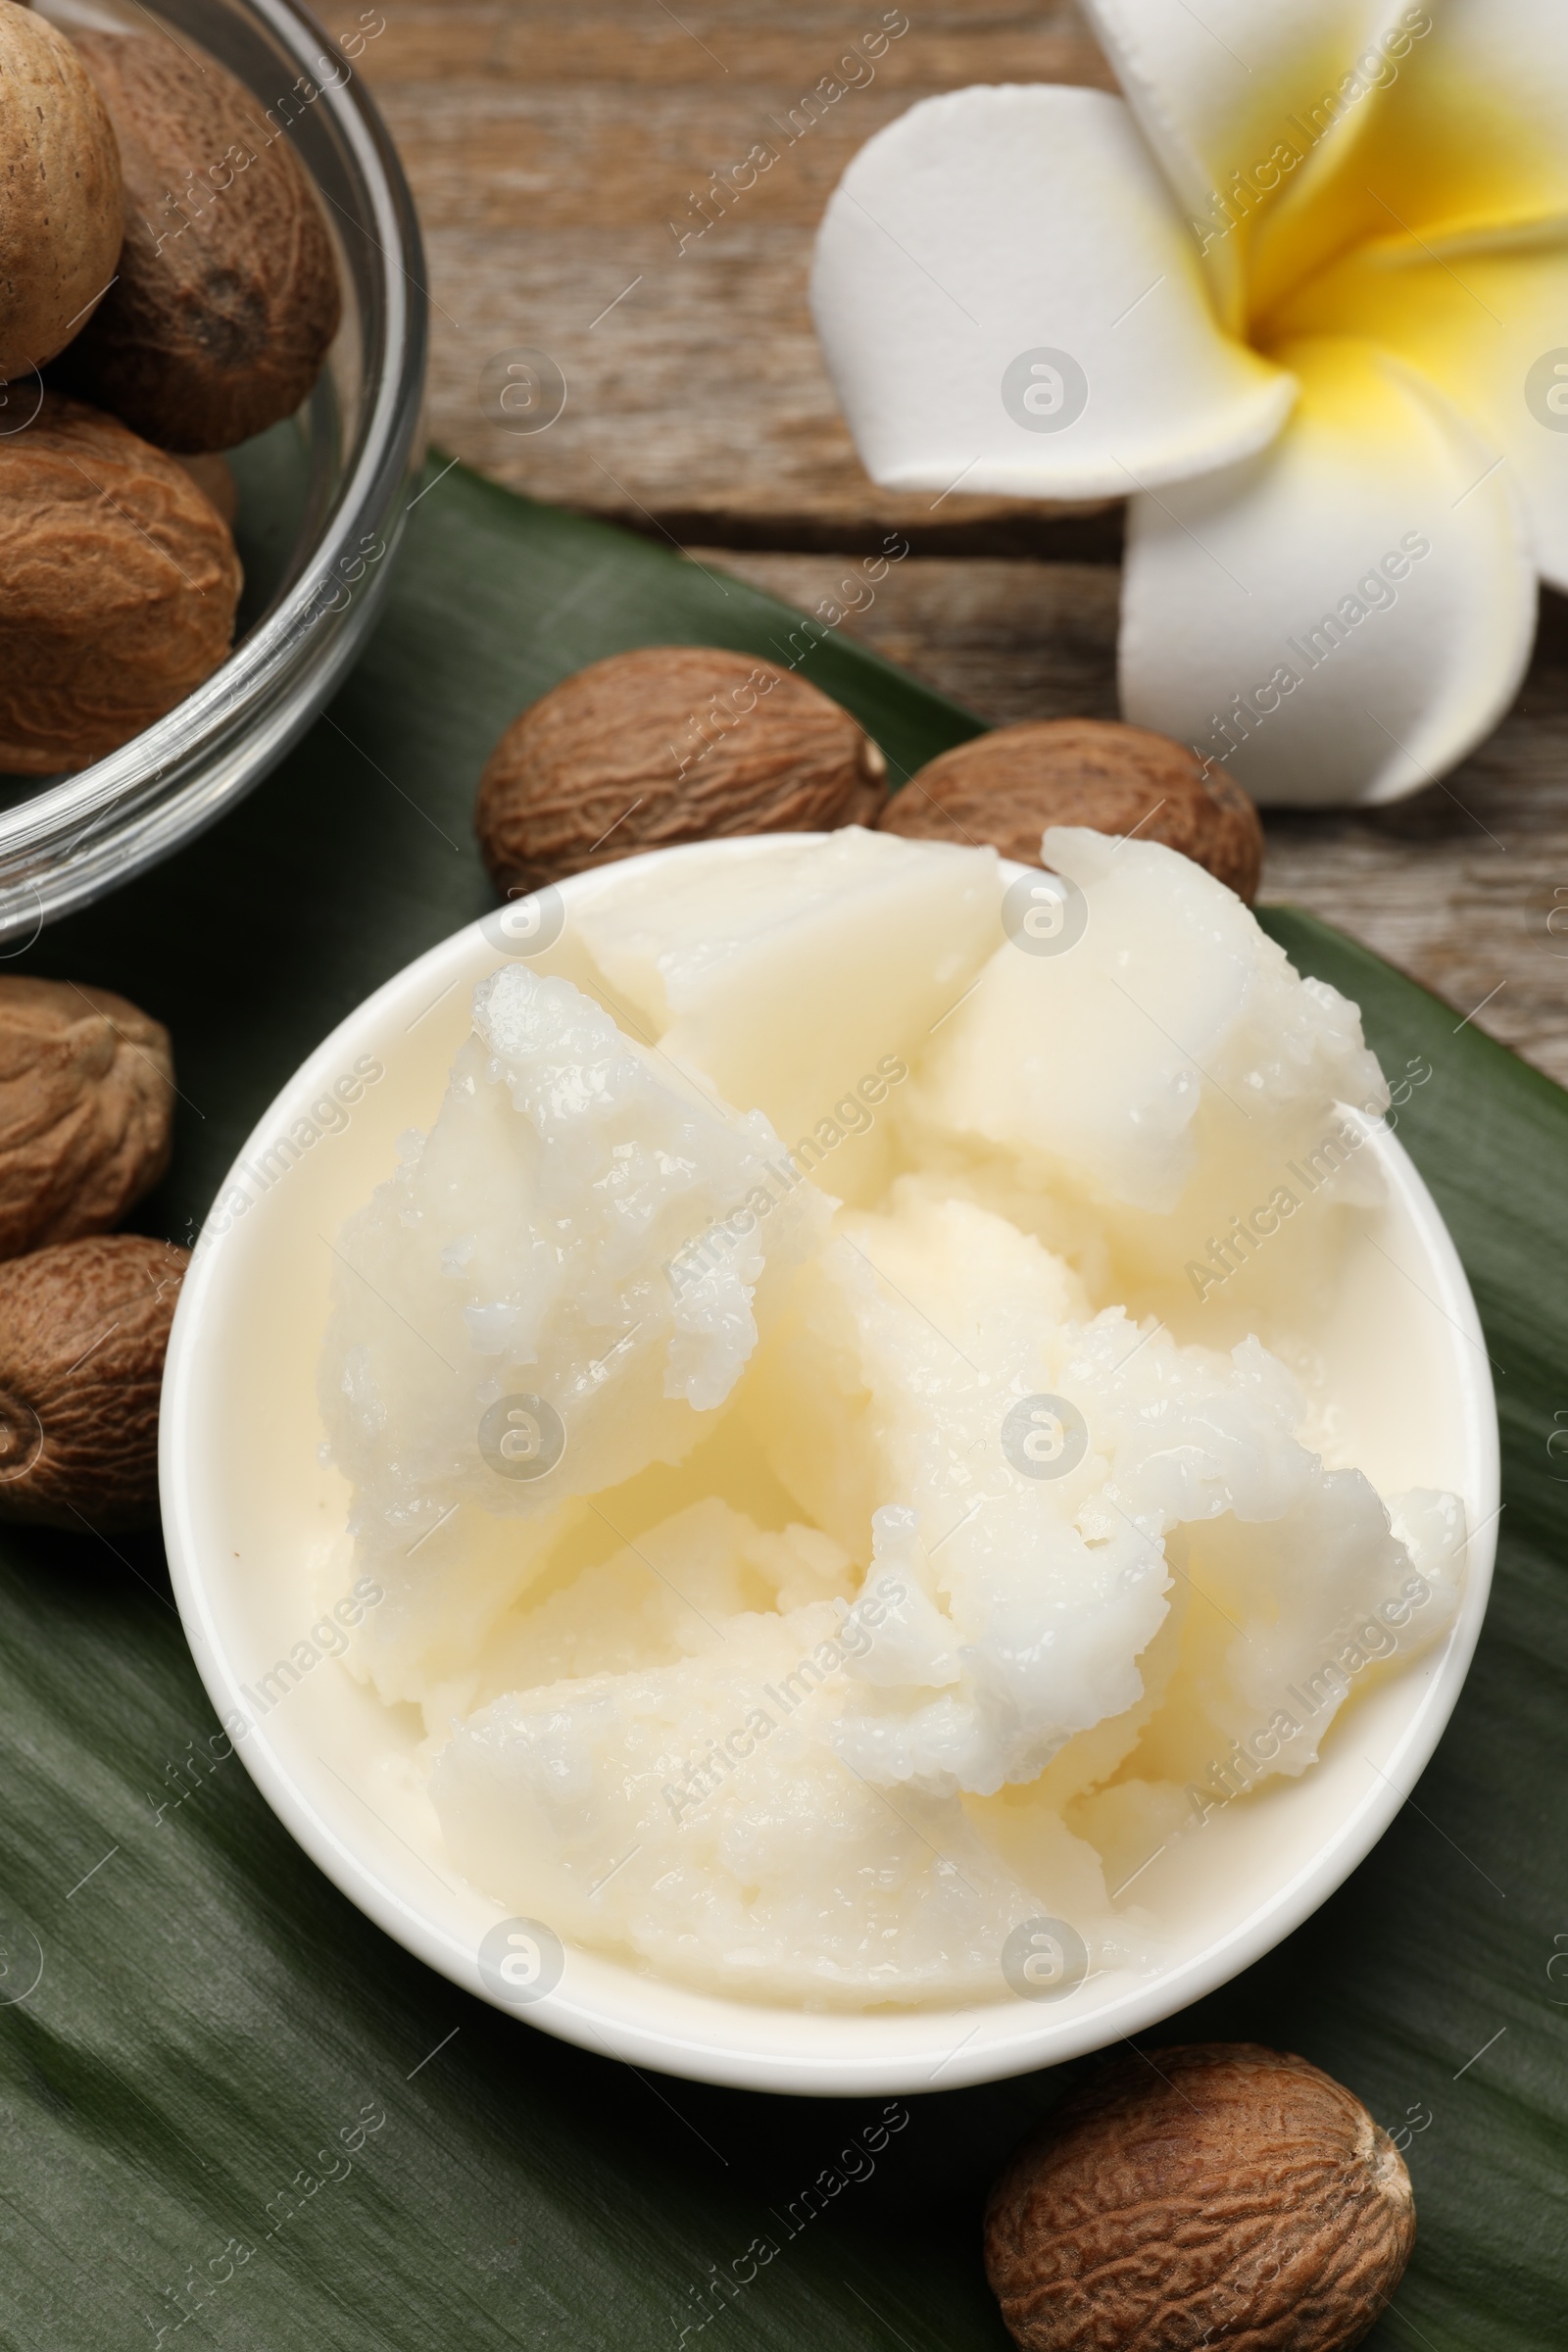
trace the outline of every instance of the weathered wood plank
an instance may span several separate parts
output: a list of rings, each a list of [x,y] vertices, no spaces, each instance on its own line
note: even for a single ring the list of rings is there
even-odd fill
[[[935,12],[916,5],[880,57],[843,65],[866,32],[906,13],[871,0],[826,0],[785,13],[751,0],[722,0],[671,13],[653,0],[588,7],[386,0],[386,26],[360,61],[397,139],[421,211],[437,327],[431,378],[431,429],[445,447],[529,494],[685,536],[693,529],[842,547],[893,522],[955,534],[989,523],[1037,531],[1040,510],[955,494],[932,521],[933,497],[889,498],[866,481],[838,414],[807,312],[807,279],[815,225],[833,184],[859,144],[920,96],[977,79],[1108,80],[1105,65],[1071,7],[948,0]],[[520,348],[546,351],[567,378],[567,408],[537,434],[511,432],[488,418],[477,385],[487,360]],[[759,146],[775,157],[750,190],[715,196],[710,173],[729,175]],[[327,14],[334,30],[357,21],[359,10],[337,0]]]

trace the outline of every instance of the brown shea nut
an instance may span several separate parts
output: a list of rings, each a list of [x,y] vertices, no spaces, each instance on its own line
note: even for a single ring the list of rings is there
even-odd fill
[[[115,133],[107,112],[72,41],[47,20],[7,0],[0,0],[0,382],[25,377],[55,356],[83,321],[114,276],[122,234],[122,172]]]
[[[23,976],[0,976],[0,1259],[109,1228],[161,1178],[169,1163],[174,1095],[171,1044],[167,1030],[125,1000],[107,991]]]
[[[113,1532],[153,1524],[157,1511],[157,1437],[162,1374],[171,1322],[189,1253],[169,1244],[134,1235],[103,1235],[63,1244],[0,1264],[0,1519]]]
[[[551,690],[506,730],[483,770],[474,824],[486,866],[501,889],[530,889],[652,848],[726,835],[821,830],[873,821],[886,786],[883,756],[845,710],[799,677],[748,654],[674,645],[643,649],[597,662]]]
[[[340,294],[333,253],[318,203],[288,136],[242,84],[181,35],[180,40],[151,30],[79,32],[74,36],[118,132],[124,180],[123,238],[117,282],[55,371],[64,388],[112,411],[145,438],[166,449],[195,454],[232,447],[296,412],[315,382],[340,320]],[[295,116],[320,92],[309,82],[286,102]]]
[[[880,827],[908,837],[989,843],[1019,863],[1041,864],[1041,833],[1050,825],[1070,825],[1160,843],[1196,860],[1250,905],[1260,881],[1265,841],[1256,808],[1241,788],[1186,747],[1160,734],[1113,721],[1063,719],[1019,724],[986,733],[942,755],[917,773],[884,809]]]
[[[1013,2156],[993,2190],[985,2223],[985,2267],[1008,2328],[1023,2352],[1188,2352],[1200,2343],[1245,2345],[1247,2352],[1339,2352],[1361,2341],[1397,2287],[1415,2239],[1415,2214],[1407,2169],[1392,2141],[1353,2095],[1306,2060],[1250,2044],[1197,2044],[1117,2060],[1072,2091]]]
[[[231,643],[242,574],[227,526],[175,460],[151,447],[112,418],[51,392],[27,429],[0,439],[0,772],[39,774],[83,767],[123,744],[180,702],[223,662]]]

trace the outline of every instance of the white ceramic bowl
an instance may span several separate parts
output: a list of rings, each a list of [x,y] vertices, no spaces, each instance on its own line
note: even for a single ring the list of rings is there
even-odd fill
[[[386,1932],[456,1983],[487,1999],[476,1949],[503,1910],[457,1877],[414,1763],[416,1711],[386,1709],[334,1660],[323,1660],[263,1717],[247,1690],[318,1620],[322,1572],[348,1569],[347,1484],[321,1460],[316,1378],[336,1233],[394,1163],[397,1135],[433,1121],[452,1058],[468,1031],[470,988],[500,961],[492,917],[445,941],[376,992],[313,1054],[261,1120],[225,1185],[183,1290],[169,1352],[162,1420],[162,1503],[175,1593],[200,1670],[219,1714],[253,1724],[236,1744],[269,1802],[320,1868]],[[1477,1314],[1457,1256],[1429,1194],[1396,1139],[1381,1130],[1372,1145],[1390,1184],[1314,1333],[1346,1418],[1348,1452],[1386,1494],[1420,1484],[1459,1491],[1472,1532],[1461,1610],[1444,1644],[1351,1700],[1312,1771],[1216,1814],[1140,1876],[1139,1901],[1158,1916],[1168,1959],[1155,1975],[1093,1975],[1065,1998],[949,2009],[839,2014],[757,2005],[695,1991],[572,1947],[556,1989],[517,2014],[560,2036],[631,2063],[725,2084],[817,2094],[904,2094],[1006,2077],[1080,2055],[1145,2030],[1234,1977],[1287,1936],[1338,1887],[1393,1821],[1437,1743],[1461,1689],[1482,1622],[1494,1553],[1499,1480],[1495,1409]],[[569,915],[609,878],[602,870],[565,883],[566,929],[535,965],[586,982]],[[368,1060],[385,1072],[363,1086],[340,1127],[311,1109]],[[747,858],[762,844],[737,839],[655,854],[655,858]]]

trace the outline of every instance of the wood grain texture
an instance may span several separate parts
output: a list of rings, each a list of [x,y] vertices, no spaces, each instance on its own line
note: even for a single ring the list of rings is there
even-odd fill
[[[1054,79],[1110,86],[1105,62],[1068,0],[908,0],[909,27],[876,63],[875,79],[832,102],[808,130],[790,131],[791,115],[884,13],[883,0],[813,0],[788,11],[749,0],[384,0],[385,26],[359,61],[402,149],[425,225],[434,324],[430,415],[436,441],[514,488],[677,541],[808,608],[833,587],[837,556],[865,552],[897,525],[915,549],[853,627],[879,651],[996,720],[1118,713],[1114,675],[1119,518],[1112,510],[1053,511],[1012,501],[885,495],[863,475],[838,414],[809,323],[805,289],[815,221],[845,163],[873,130],[924,94],[977,80]],[[1518,710],[1448,786],[1375,814],[1271,818],[1264,896],[1306,905],[1422,980],[1476,1022],[1568,1082],[1568,609],[1548,598],[1540,651]],[[487,416],[479,376],[497,353],[546,351],[566,377],[566,408],[546,431],[514,433]],[[699,237],[695,196],[761,140],[778,150],[775,164]],[[334,32],[359,23],[357,0],[332,0],[325,17]]]
[[[765,521],[776,546],[805,518],[812,545],[845,545],[876,523],[926,524],[935,494],[890,499],[864,477],[839,415],[808,317],[807,276],[815,225],[831,189],[858,145],[920,96],[970,81],[1049,78],[1109,83],[1106,66],[1072,6],[953,0],[932,11],[912,0],[907,32],[850,73],[874,75],[811,116],[804,103],[887,13],[883,0],[823,0],[785,12],[754,0],[701,0],[672,14],[656,0],[572,8],[568,1],[386,0],[386,28],[360,62],[403,153],[425,229],[435,324],[431,425],[441,445],[528,494],[673,533],[730,539],[729,517]],[[565,375],[569,398],[560,420],[536,435],[510,431],[486,417],[478,377],[493,354],[523,349],[546,351]],[[778,159],[707,225],[695,199],[761,143]],[[1040,510],[956,494],[941,506],[944,530],[989,520],[1030,529]],[[336,0],[326,19],[334,32],[358,22],[359,9]]]

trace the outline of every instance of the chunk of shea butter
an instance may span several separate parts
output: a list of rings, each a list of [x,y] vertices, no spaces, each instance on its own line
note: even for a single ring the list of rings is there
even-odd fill
[[[1325,1470],[1309,1480],[1271,1543],[1259,1546],[1253,1529],[1229,1516],[1194,1533],[1188,1555],[1192,1582],[1203,1596],[1184,1623],[1179,1701],[1157,1712],[1144,1733],[1131,1770],[1198,1784],[1240,1759],[1249,1785],[1276,1773],[1298,1776],[1317,1759],[1322,1738],[1349,1691],[1376,1667],[1425,1651],[1449,1629],[1457,1606],[1466,1530],[1458,1497],[1422,1491],[1391,1496],[1386,1507],[1358,1470]]]
[[[1165,1540],[1176,1531],[1226,1530],[1223,1633],[1241,1628],[1238,1644],[1202,1666],[1228,1681],[1214,1720],[1251,1719],[1348,1620],[1395,1592],[1411,1565],[1369,1483],[1355,1470],[1331,1471],[1294,1436],[1303,1405],[1286,1369],[1251,1337],[1228,1353],[1178,1344],[1157,1325],[1141,1332],[1118,1306],[1090,1317],[1071,1270],[1000,1217],[924,1176],[905,1176],[884,1214],[843,1213],[837,1238],[802,1274],[744,1392],[779,1476],[813,1519],[851,1549],[875,1526],[871,1586],[892,1575],[912,1596],[845,1671],[856,1691],[835,1728],[837,1752],[869,1783],[941,1796],[1033,1780],[1072,1736],[1137,1705],[1144,1692],[1138,1661],[1165,1620],[1171,1576]]]
[[[815,1172],[836,1194],[867,1199],[876,1191],[882,1154],[862,1142],[879,1124],[879,1106],[907,1075],[907,1061],[972,982],[1001,937],[999,861],[993,849],[921,843],[851,826],[821,839],[782,837],[614,879],[574,912],[576,928],[613,997],[621,998],[660,1035],[664,1052],[744,1109],[760,1105],[803,1168]]]
[[[1000,1954],[1009,1931],[1051,1904],[1092,1936],[1102,1966],[1125,1956],[1093,1851],[1048,1818],[1030,1846],[1028,1886],[972,1829],[961,1801],[903,1792],[896,1805],[839,1759],[832,1731],[846,1694],[845,1662],[864,1645],[871,1594],[850,1611],[834,1601],[726,1618],[682,1660],[503,1695],[457,1727],[432,1770],[431,1793],[456,1866],[513,1911],[547,1918],[564,1937],[626,1952],[662,1974],[729,1993],[819,2006],[997,1997]]]
[[[545,1596],[526,1591],[487,1641],[473,1699],[481,1703],[514,1690],[667,1663],[707,1648],[716,1624],[740,1614],[785,1611],[823,1598],[847,1598],[860,1580],[847,1553],[822,1532],[797,1524],[770,1533],[716,1495],[709,1495],[664,1519],[561,1585],[554,1574]]]
[[[367,1621],[361,1656],[385,1695],[415,1698],[467,1667],[485,1633],[595,1495],[654,1462],[681,1461],[725,1402],[798,1259],[812,1249],[830,1212],[821,1196],[796,1178],[762,1115],[740,1116],[689,1089],[570,983],[512,963],[475,989],[472,1035],[458,1055],[437,1120],[341,1235],[319,1385],[333,1458],[352,1483],[357,1558],[384,1585],[388,1598]]]
[[[1434,1645],[1452,1626],[1462,1586],[1467,1537],[1463,1505],[1455,1495],[1420,1489],[1389,1498],[1387,1536],[1355,1472],[1328,1473],[1256,1577],[1248,1529],[1223,1521],[1205,1530],[1191,1549],[1192,1588],[1182,1626],[1178,1666],[1116,1770],[1064,1792],[1063,1817],[1102,1854],[1112,1885],[1121,1883],[1156,1853],[1277,1775],[1298,1776],[1316,1761],[1324,1735],[1351,1695]]]
[[[934,1037],[905,1107],[917,1159],[945,1142],[1004,1161],[1036,1187],[1091,1204],[1129,1281],[1177,1278],[1190,1257],[1208,1268],[1200,1298],[1229,1261],[1241,1266],[1259,1247],[1255,1236],[1230,1244],[1231,1257],[1210,1258],[1207,1242],[1234,1236],[1234,1220],[1287,1193],[1271,1213],[1274,1231],[1328,1179],[1328,1198],[1347,1204],[1380,1197],[1363,1133],[1388,1105],[1388,1089],[1361,1033],[1357,1008],[1325,983],[1300,977],[1242,902],[1195,862],[1158,844],[1113,840],[1082,828],[1051,828],[1042,841],[1046,863],[1067,888],[1042,877],[1015,885],[1004,916],[1008,936],[988,962],[977,988]],[[1057,894],[1040,905],[1050,919],[1031,927],[1030,888]],[[1348,1141],[1341,1103],[1354,1107]]]

